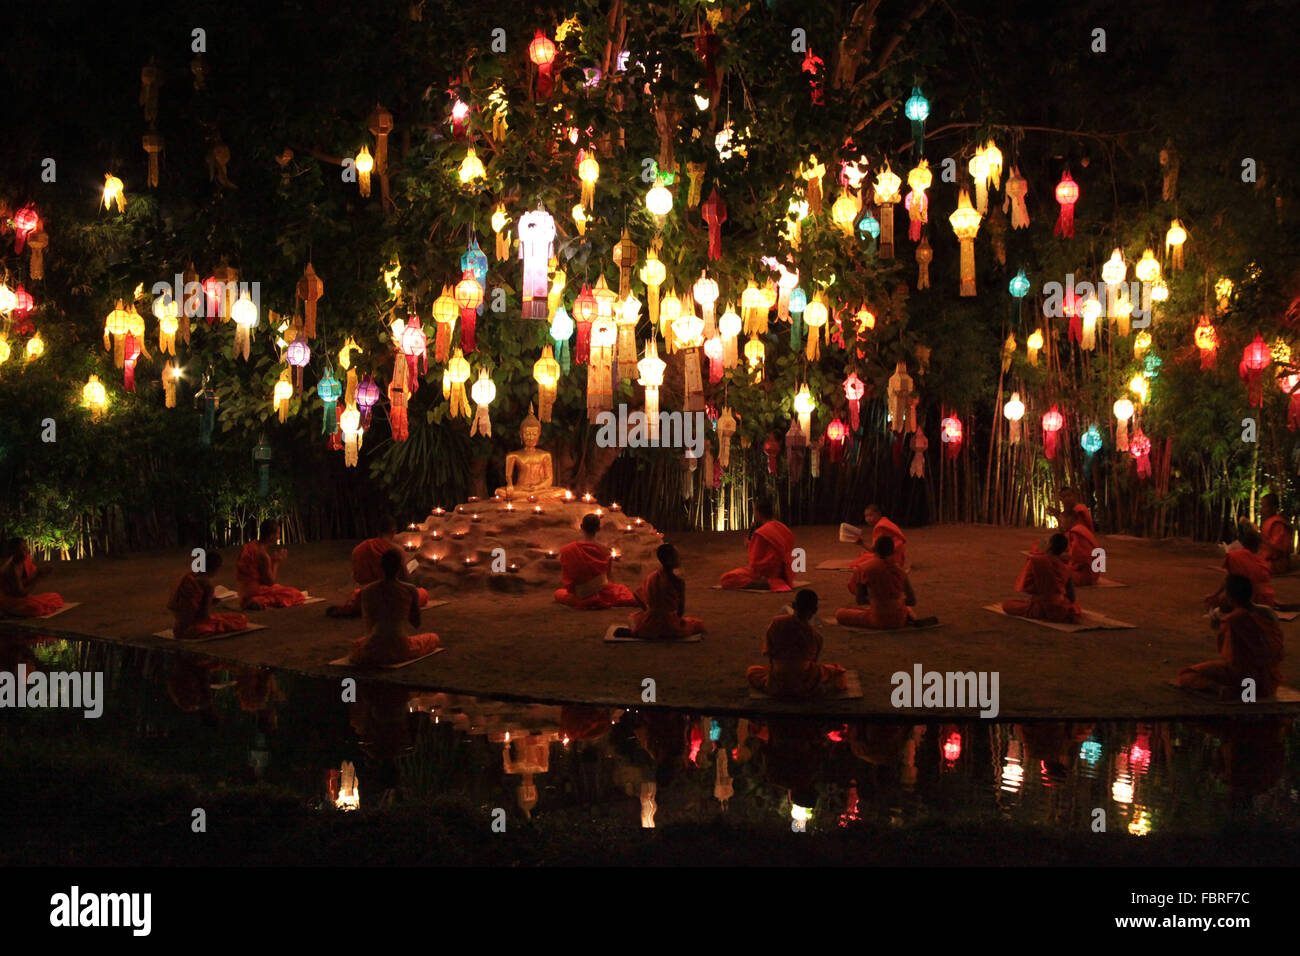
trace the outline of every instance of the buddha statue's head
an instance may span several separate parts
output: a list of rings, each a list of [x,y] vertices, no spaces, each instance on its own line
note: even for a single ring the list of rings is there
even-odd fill
[[[536,448],[541,434],[541,422],[535,417],[533,406],[530,404],[529,415],[521,422],[519,433],[523,446],[528,449]]]

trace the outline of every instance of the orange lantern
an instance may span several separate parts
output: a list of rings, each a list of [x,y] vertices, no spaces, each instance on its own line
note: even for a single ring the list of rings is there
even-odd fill
[[[455,287],[455,301],[460,310],[461,324],[460,346],[463,352],[472,352],[476,350],[476,323],[477,309],[483,303],[484,291],[471,270],[466,269],[461,280]]]
[[[1202,315],[1194,331],[1194,342],[1200,353],[1200,366],[1203,371],[1213,368],[1216,363],[1218,340],[1217,332],[1208,315]]]

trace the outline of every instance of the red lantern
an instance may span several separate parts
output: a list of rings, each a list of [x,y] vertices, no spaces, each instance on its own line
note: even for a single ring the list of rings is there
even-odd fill
[[[408,390],[411,395],[418,389],[418,381],[417,370],[419,363],[423,361],[423,371],[427,374],[427,337],[422,329],[419,317],[413,314],[408,319],[401,338],[401,348],[407,359],[407,368]]]
[[[1200,353],[1200,366],[1203,371],[1213,368],[1216,362],[1218,343],[1217,332],[1210,319],[1207,315],[1202,315],[1194,332],[1194,342]]]
[[[589,358],[591,326],[598,313],[598,306],[594,295],[589,285],[585,284],[582,289],[574,304],[574,317],[577,323],[577,337],[574,355],[575,361],[579,364],[586,364]]]
[[[846,441],[848,430],[844,423],[837,418],[827,425],[825,436],[831,462],[836,463],[842,461],[844,446]]]
[[[14,319],[23,319],[34,310],[34,300],[30,293],[27,292],[22,285],[19,285],[15,291],[15,304],[12,311]]]
[[[1247,382],[1250,402],[1253,407],[1262,407],[1262,372],[1272,361],[1271,350],[1258,333],[1250,344],[1243,351],[1243,359],[1239,366],[1239,375]]]
[[[774,475],[778,474],[778,464],[779,456],[783,446],[775,432],[770,432],[768,437],[764,443],[763,449],[768,459],[768,470],[769,474]]]
[[[948,416],[941,421],[941,439],[947,455],[951,459],[955,459],[958,455],[963,437],[963,427],[960,419],[954,416]]]
[[[539,73],[537,93],[539,97],[546,98],[550,96],[553,88],[552,71],[553,64],[556,57],[556,46],[539,28],[529,46],[529,56],[532,63],[538,67]]]
[[[1058,442],[1058,435],[1064,424],[1063,416],[1057,407],[1053,406],[1042,418],[1042,426],[1044,434],[1044,445],[1046,457],[1053,460],[1056,454]]]
[[[705,70],[705,88],[712,92],[718,90],[718,76],[716,68],[716,60],[721,48],[721,40],[706,21],[701,32],[695,40],[695,48],[697,55],[701,57]]]
[[[21,253],[27,238],[40,227],[40,219],[33,205],[29,204],[21,209],[14,217],[15,237],[14,253]]]
[[[130,392],[135,392],[134,374],[136,362],[141,352],[140,343],[132,333],[128,332],[124,344],[124,390]]]
[[[723,378],[723,368],[724,346],[721,336],[715,336],[705,341],[703,348],[704,352],[710,363],[709,379],[711,384],[718,384]]]
[[[1082,343],[1082,311],[1083,299],[1068,289],[1064,295],[1063,306],[1064,315],[1069,318],[1068,339],[1070,343],[1077,344]]]
[[[701,208],[703,218],[709,227],[709,260],[719,260],[721,256],[721,226],[727,219],[727,208],[715,187],[706,201]]]
[[[844,391],[849,403],[851,416],[851,427],[856,432],[860,426],[860,403],[865,393],[865,386],[854,370],[846,379],[844,383]]]
[[[1292,372],[1278,377],[1279,386],[1284,393],[1288,395],[1290,399],[1288,409],[1288,428],[1293,431],[1300,430],[1300,373]]]
[[[455,299],[460,310],[461,322],[460,342],[462,351],[468,353],[476,350],[476,340],[475,336],[477,309],[482,304],[484,296],[483,288],[476,279],[472,270],[465,270],[461,281],[455,286]]]
[[[210,326],[215,325],[215,320],[219,314],[222,297],[222,286],[214,276],[209,276],[202,284],[207,305],[205,317]]]
[[[1138,477],[1142,480],[1151,476],[1151,468],[1149,460],[1149,455],[1151,448],[1151,442],[1139,427],[1129,441],[1129,450],[1136,463]]]
[[[952,731],[947,736],[943,744],[943,752],[944,758],[947,762],[952,763],[959,759],[962,749],[962,739],[960,733],[956,731]]]
[[[1067,238],[1074,238],[1074,206],[1079,196],[1079,189],[1067,169],[1055,190],[1055,198],[1061,206],[1060,213],[1054,229],[1054,234]]]

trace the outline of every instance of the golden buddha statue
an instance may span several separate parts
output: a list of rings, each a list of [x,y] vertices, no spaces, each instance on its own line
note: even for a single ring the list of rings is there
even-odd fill
[[[496,494],[506,498],[533,495],[541,497],[564,497],[566,489],[555,487],[554,481],[552,453],[537,447],[541,432],[541,425],[530,404],[529,414],[520,425],[519,434],[523,447],[509,453],[506,458],[505,469],[507,483],[505,487],[496,489]]]

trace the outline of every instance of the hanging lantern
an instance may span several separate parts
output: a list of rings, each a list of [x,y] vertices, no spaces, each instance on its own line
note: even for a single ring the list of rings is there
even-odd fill
[[[554,357],[551,345],[545,345],[541,355],[533,367],[533,376],[538,385],[538,416],[541,422],[549,422],[551,418],[551,410],[556,396],[558,379],[560,375],[560,366]]]
[[[688,310],[684,310],[673,324],[673,334],[676,347],[684,352],[683,360],[684,378],[685,411],[690,412],[704,410],[703,387],[701,373],[699,352],[703,342],[703,321]]]
[[[881,224],[869,210],[859,221],[858,228],[860,237],[868,243],[867,256],[873,255],[875,251],[875,242],[881,235]]]
[[[923,225],[928,221],[928,199],[926,191],[932,183],[932,174],[925,159],[921,159],[916,167],[909,172],[907,181],[911,189],[905,200],[905,207],[909,214],[909,238],[915,242],[921,238]]]
[[[808,163],[801,165],[798,175],[806,184],[804,192],[808,202],[810,211],[814,214],[820,214],[823,206],[822,180],[827,169],[823,163],[819,163],[815,155],[810,155]]]
[[[801,241],[801,223],[809,214],[809,205],[807,201],[796,197],[790,201],[786,216],[782,221],[783,234],[793,250],[799,250]]]
[[[30,362],[41,357],[45,350],[45,345],[43,340],[38,331],[28,341],[25,347],[25,361]],[[134,391],[133,385],[129,390]]]
[[[174,366],[169,359],[164,365],[160,377],[164,390],[165,408],[176,408],[176,392],[177,384],[181,376],[181,370]]]
[[[1157,302],[1164,302],[1168,300],[1170,294],[1168,286],[1165,280],[1161,277],[1157,277],[1153,282],[1150,294],[1152,301]]]
[[[717,260],[721,258],[721,225],[727,221],[727,208],[714,186],[708,199],[701,206],[702,217],[709,227],[709,260]]]
[[[488,261],[487,257],[480,248],[476,235],[471,235],[466,251],[461,255],[460,264],[463,273],[469,272],[478,284],[481,290],[485,290],[488,271]],[[481,318],[483,311],[482,296],[476,310],[476,316]],[[549,321],[549,311],[547,317]]]
[[[1160,276],[1160,265],[1151,248],[1146,248],[1135,267],[1135,277],[1140,281],[1146,283],[1154,283]]]
[[[1001,370],[1003,374],[1009,371],[1017,348],[1017,343],[1013,334],[1009,333],[1007,339],[1004,341],[1001,352]]]
[[[975,207],[978,213],[982,216],[987,213],[988,203],[988,188],[990,173],[987,156],[983,147],[977,147],[974,154],[968,163],[968,170],[975,184]]]
[[[250,354],[252,329],[257,326],[258,318],[257,306],[252,302],[247,293],[243,293],[234,305],[231,311],[231,317],[234,321],[236,327],[235,336],[235,354],[248,361]],[[302,340],[302,345],[306,348],[306,342]]]
[[[422,363],[422,371],[427,374],[427,338],[417,315],[411,315],[401,337],[401,350],[406,357],[409,394],[413,394],[419,387],[418,373]],[[460,354],[460,350],[456,349],[456,354]]]
[[[460,282],[456,285],[454,296],[461,318],[460,345],[462,352],[472,352],[476,350],[476,323],[477,311],[483,302],[484,294],[483,287],[475,277],[473,272],[467,269],[463,274]]]
[[[639,375],[637,382],[645,388],[645,413],[650,443],[657,443],[659,436],[659,390],[662,385],[667,365],[658,355],[655,335],[652,333],[646,344],[643,358],[637,364]]]
[[[1141,358],[1144,353],[1151,348],[1153,342],[1152,337],[1148,331],[1142,330],[1135,336],[1133,349],[1135,359]]]
[[[848,429],[840,419],[836,418],[827,425],[825,436],[825,440],[831,462],[836,464],[842,460]]]
[[[161,354],[176,355],[175,342],[176,335],[179,330],[179,315],[176,303],[170,296],[160,297],[155,298],[153,305],[153,311],[159,322],[159,348]]]
[[[1094,294],[1090,294],[1081,307],[1082,325],[1082,335],[1080,343],[1081,350],[1090,351],[1095,349],[1096,341],[1096,327],[1103,310],[1100,302]]]
[[[348,405],[339,417],[339,426],[343,439],[345,455],[345,467],[356,467],[359,459],[359,448],[362,441],[361,418],[359,410],[354,405]]]
[[[1127,424],[1133,417],[1135,409],[1134,403],[1124,396],[1113,404],[1113,412],[1117,422],[1116,448],[1119,452],[1129,451],[1129,442],[1127,428]]]
[[[731,441],[737,430],[737,422],[730,407],[725,405],[717,422],[717,428],[719,444],[719,449],[717,461],[719,466],[724,470],[729,467]]]
[[[48,236],[42,228],[38,228],[36,232],[31,236],[27,244],[31,252],[29,267],[30,278],[34,280],[40,280],[44,278],[43,265],[44,252],[48,247],[49,241]]]
[[[878,175],[874,184],[874,200],[880,208],[881,218],[880,246],[879,255],[882,259],[894,258],[894,237],[893,206],[900,200],[899,189],[901,182],[900,178],[890,170],[887,162],[885,166]]]
[[[273,407],[278,416],[278,420],[283,424],[287,421],[289,406],[293,393],[293,387],[290,377],[290,370],[286,367],[281,373],[273,389]]]
[[[1166,254],[1170,260],[1170,268],[1175,271],[1184,267],[1184,254],[1183,247],[1188,237],[1187,233],[1180,220],[1174,219],[1166,234],[1165,245]]]
[[[12,354],[12,349],[7,340],[0,334],[0,365],[7,361],[8,361]]]
[[[790,303],[791,297],[799,282],[799,272],[787,270],[784,264],[777,262],[776,267],[778,271],[778,279],[777,318],[781,321],[790,321]],[[765,259],[765,263],[770,264],[770,260]]]
[[[1234,286],[1233,281],[1225,276],[1216,281],[1214,288],[1217,302],[1217,310],[1219,314],[1223,314],[1228,310]]]
[[[1122,252],[1119,248],[1115,248],[1109,259],[1103,266],[1101,270],[1102,279],[1107,285],[1112,287],[1117,286],[1124,281],[1127,273],[1127,267]]]
[[[486,171],[482,162],[477,156],[474,147],[469,147],[458,170],[459,179],[462,185],[473,185],[486,178]]]
[[[364,354],[364,350],[358,345],[353,336],[349,336],[337,354],[338,360],[341,368],[346,371],[351,367],[352,357],[353,352]],[[406,326],[405,320],[399,318],[395,320],[390,329],[391,338],[395,345],[400,345],[401,336]]]
[[[451,287],[444,286],[441,293],[435,300],[432,307],[432,314],[436,325],[435,342],[435,361],[440,363],[446,361],[450,353],[452,331],[458,316],[458,306]]]
[[[652,325],[658,325],[660,309],[659,290],[666,277],[666,269],[663,263],[659,258],[656,250],[652,247],[647,253],[645,262],[639,272],[639,276],[646,286],[648,301],[648,316]]]
[[[688,186],[687,207],[694,209],[701,203],[703,179],[707,168],[705,163],[687,162],[686,166],[688,179]]]
[[[1041,329],[1036,329],[1028,338],[1026,342],[1029,362],[1030,366],[1037,366],[1039,359],[1039,351],[1043,348],[1045,341]]]
[[[303,277],[299,281],[296,288],[297,297],[304,302],[304,332],[308,339],[314,338],[316,334],[316,322],[317,304],[323,295],[323,282],[316,274],[310,260],[305,269]]]
[[[1009,281],[1009,290],[1011,295],[1018,299],[1023,299],[1030,289],[1030,282],[1023,268]]]
[[[587,397],[588,421],[594,424],[601,412],[612,410],[613,400],[613,374],[614,352],[617,341],[617,325],[610,316],[598,315],[591,325],[590,348],[587,377]]]
[[[569,339],[574,335],[575,325],[572,319],[564,307],[560,306],[556,311],[551,323],[549,333],[555,344],[555,348],[561,368],[566,374],[570,369],[570,356]]]
[[[1092,458],[1103,447],[1103,438],[1096,424],[1092,424],[1085,431],[1081,437],[1080,444],[1085,453],[1085,460],[1084,469],[1086,473],[1091,471]]]
[[[1018,444],[1021,439],[1021,421],[1026,411],[1025,406],[1021,400],[1018,392],[1013,392],[1010,399],[1003,407],[1003,414],[1009,423],[1009,443],[1013,445]]]
[[[1212,369],[1216,363],[1218,343],[1217,332],[1208,315],[1202,315],[1194,331],[1194,342],[1200,354],[1200,366],[1202,370]]]
[[[33,204],[27,204],[14,215],[13,220],[15,235],[14,253],[20,254],[29,236],[40,227],[40,218]]]
[[[700,277],[693,286],[693,297],[696,303],[700,305],[704,323],[705,335],[712,337],[716,332],[715,305],[719,295],[718,283],[702,272]]]
[[[123,367],[125,338],[129,329],[130,314],[123,308],[123,301],[118,299],[115,307],[106,318],[104,338],[104,345],[106,350],[111,348],[114,354],[115,366],[119,368]],[[112,340],[110,345],[110,335]]]
[[[92,422],[101,420],[107,404],[107,394],[105,388],[96,375],[91,374],[82,391],[83,402],[91,412]]]
[[[337,402],[342,394],[342,386],[338,379],[334,377],[331,369],[327,365],[324,376],[317,383],[316,393],[322,402],[324,410],[322,433],[328,435],[334,435],[338,430],[338,421]]]
[[[510,220],[503,203],[499,203],[491,216],[490,223],[496,238],[495,251],[495,257],[498,262],[508,260],[510,252],[510,244],[508,234],[505,230]]]
[[[636,376],[637,356],[635,331],[639,318],[641,303],[635,296],[629,294],[616,311],[617,341],[616,351],[618,367],[618,375],[621,379],[630,380]]]
[[[310,360],[312,351],[304,337],[298,337],[289,343],[286,352],[286,360],[293,370],[293,384],[298,389],[303,389],[303,369]]]
[[[370,183],[370,177],[374,167],[374,162],[367,146],[363,145],[354,160],[354,167],[358,175],[358,180],[360,195],[364,198],[368,198],[371,192]]]
[[[1047,459],[1055,459],[1058,445],[1058,437],[1064,423],[1064,418],[1057,407],[1053,406],[1048,412],[1043,415],[1041,423],[1044,435],[1044,449]]]
[[[1262,386],[1261,382],[1262,372],[1272,361],[1271,351],[1258,333],[1250,344],[1243,350],[1243,358],[1239,368],[1240,377],[1247,381],[1251,407],[1262,407]]]
[[[933,259],[933,252],[927,237],[922,236],[915,252],[915,257],[918,264],[918,272],[917,289],[922,290],[930,288],[929,266]]]
[[[407,412],[409,394],[406,385],[407,366],[402,356],[398,355],[395,359],[393,373],[387,391],[390,404],[389,411],[390,430],[394,442],[405,442],[409,436],[409,422]],[[327,418],[332,419],[332,404],[327,406]],[[336,430],[331,419],[330,423],[331,431]]]
[[[1079,189],[1067,169],[1055,190],[1055,197],[1061,208],[1054,230],[1054,234],[1066,238],[1074,238],[1074,207],[1079,197]]]
[[[941,439],[948,459],[955,459],[958,455],[963,437],[963,427],[960,419],[954,416],[948,416],[941,421]]]
[[[1135,432],[1131,440],[1129,451],[1135,461],[1137,472],[1139,479],[1145,479],[1151,476],[1151,468],[1149,458],[1151,447],[1151,442],[1139,427]]]
[[[767,333],[767,318],[766,313],[762,311],[763,298],[755,283],[751,281],[741,295],[741,312],[744,324],[744,330],[746,334],[757,333]]]
[[[1136,396],[1140,403],[1145,403],[1149,395],[1150,386],[1146,377],[1139,373],[1131,378],[1129,382],[1129,388],[1131,393]]]
[[[649,212],[653,215],[657,230],[662,231],[668,215],[671,211],[673,206],[673,195],[661,182],[657,181],[647,193],[645,199],[645,204]]]
[[[709,380],[712,385],[721,382],[724,372],[724,361],[725,347],[720,335],[716,335],[705,340],[703,347],[704,353],[709,362]]]
[[[798,417],[799,427],[805,439],[811,442],[811,415],[816,406],[815,401],[809,390],[808,386],[805,382],[796,393],[793,404]]]
[[[911,122],[914,147],[917,156],[922,156],[924,143],[924,126],[930,112],[930,103],[922,93],[919,87],[914,86],[904,106],[905,115]]]
[[[579,364],[586,364],[589,357],[590,330],[592,322],[598,316],[598,308],[596,299],[589,285],[584,284],[583,288],[575,302],[575,317],[577,321],[577,335],[575,355],[575,361]],[[661,306],[661,319],[664,312]]]
[[[819,353],[819,346],[821,335],[820,330],[828,323],[829,311],[822,292],[818,291],[814,295],[813,299],[807,306],[803,318],[808,329],[808,333],[805,353],[809,360],[817,360]]]
[[[723,352],[723,364],[725,368],[733,368],[739,363],[738,344],[738,337],[742,331],[742,319],[729,305],[727,309],[718,321],[718,330],[722,340]]]
[[[354,399],[356,405],[362,416],[362,428],[366,429],[370,427],[371,414],[380,397],[379,388],[374,382],[372,376],[368,375],[365,379],[359,383],[356,389]],[[301,380],[297,383],[301,388]]]
[[[1012,166],[1007,182],[1003,208],[1004,213],[1010,208],[1012,229],[1020,229],[1029,227],[1030,220],[1025,202],[1027,194],[1027,181],[1020,173],[1017,167]]]
[[[554,253],[553,243],[556,233],[555,221],[543,208],[522,215],[518,227],[520,257],[524,264],[523,287],[523,319],[548,319],[548,264]]]
[[[125,198],[122,180],[111,174],[105,174],[105,182],[103,190],[103,206],[107,211],[115,204],[120,214],[125,212]]]
[[[1288,413],[1288,430],[1295,431],[1300,428],[1300,373],[1292,372],[1278,376],[1277,380],[1281,390],[1289,396]]]
[[[831,220],[846,238],[853,238],[855,224],[860,208],[860,199],[848,191],[844,189],[833,205],[831,211]]]
[[[761,383],[763,379],[765,356],[765,346],[755,333],[751,335],[744,349],[744,353],[748,369],[750,373],[750,380],[754,383]]]
[[[792,351],[797,351],[803,348],[803,337],[804,329],[803,314],[806,310],[808,300],[805,291],[800,287],[796,287],[791,291],[788,306],[791,318],[790,345]]]
[[[980,225],[980,215],[971,205],[968,193],[963,189],[960,194],[958,207],[949,217],[950,223],[960,242],[961,253],[960,266],[960,275],[961,279],[960,296],[972,296],[976,294],[975,278],[974,241]]]
[[[481,367],[478,378],[471,389],[471,396],[476,405],[475,412],[470,431],[471,437],[477,434],[487,437],[491,437],[490,405],[496,396],[497,390],[489,375],[486,367]]]
[[[530,61],[538,68],[537,97],[544,99],[551,95],[553,88],[552,70],[557,51],[554,43],[539,29],[536,33],[528,48]]]
[[[456,348],[444,371],[442,389],[444,397],[450,403],[448,418],[470,417],[470,410],[464,386],[470,375],[470,366],[463,356],[461,349]]]
[[[913,380],[908,373],[906,363],[900,360],[896,364],[895,372],[888,381],[888,410],[890,429],[898,435],[906,431],[915,431],[915,424],[913,412]]]
[[[984,148],[985,161],[989,178],[994,189],[1000,188],[1001,176],[1003,169],[1003,154],[991,138]]]
[[[865,394],[865,385],[854,370],[847,377],[844,382],[843,389],[850,408],[850,420],[852,431],[857,432],[860,427],[860,413],[861,401]]]

